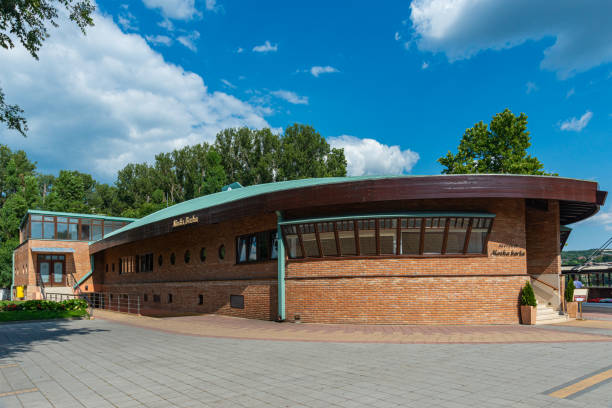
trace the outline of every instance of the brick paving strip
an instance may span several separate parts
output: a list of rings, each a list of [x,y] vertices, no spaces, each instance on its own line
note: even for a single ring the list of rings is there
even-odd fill
[[[1,393],[0,394],[0,398],[3,397],[15,395],[25,394],[26,393],[37,392],[38,390],[38,388],[31,388],[29,389],[19,390]]]
[[[452,325],[445,326],[383,325],[304,324],[282,323],[238,318],[216,315],[206,315],[159,318],[132,315],[102,310],[95,310],[94,317],[119,323],[171,333],[207,337],[262,340],[320,342],[422,344],[501,344],[551,342],[612,342],[612,336],[557,330],[540,329],[536,327],[515,325],[481,326]],[[574,328],[582,323],[593,321],[571,322]],[[601,323],[612,323],[597,321]]]

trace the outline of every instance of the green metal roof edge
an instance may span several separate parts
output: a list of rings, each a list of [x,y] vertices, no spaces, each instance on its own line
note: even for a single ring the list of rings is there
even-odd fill
[[[562,225],[560,227],[561,232],[562,231],[570,231],[570,233],[573,229],[569,227]]]
[[[359,219],[384,218],[412,218],[435,217],[456,217],[460,218],[464,217],[483,218],[495,218],[496,215],[491,213],[467,212],[404,212],[400,213],[365,214],[363,214],[340,216],[335,216],[316,218],[309,218],[293,220],[290,220],[279,222],[279,225],[291,225],[295,224],[332,221],[337,221]]]
[[[584,181],[579,179],[573,179],[555,176],[506,174],[441,174],[439,175],[392,175],[370,176],[342,177],[314,178],[292,180],[247,186],[229,191],[223,191],[203,196],[179,203],[143,217],[107,235],[104,239],[123,232],[156,222],[175,217],[183,216],[192,212],[268,193],[315,186],[359,181],[406,178],[464,177],[468,176],[473,177],[494,176],[551,178]]]
[[[135,218],[118,217],[102,215],[92,214],[70,213],[64,212],[59,212],[43,210],[32,210],[28,209],[21,221],[19,229],[21,229],[29,214],[42,215],[49,215],[67,217],[81,218],[96,219],[100,219],[114,221],[127,221],[132,222],[138,219]]]

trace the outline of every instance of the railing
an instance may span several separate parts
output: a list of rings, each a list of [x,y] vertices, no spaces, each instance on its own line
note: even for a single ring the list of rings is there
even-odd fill
[[[544,302],[550,304],[554,309],[561,310],[562,304],[559,288],[546,281],[539,279],[532,275],[530,275],[536,297],[539,303]]]
[[[101,309],[129,313],[140,314],[141,306],[140,296],[135,294],[123,293],[91,292],[93,293],[84,293],[80,296],[88,298],[88,303],[95,309]]]

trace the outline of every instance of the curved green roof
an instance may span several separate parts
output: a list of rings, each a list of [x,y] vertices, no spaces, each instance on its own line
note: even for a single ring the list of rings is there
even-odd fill
[[[313,178],[276,182],[231,189],[203,196],[173,205],[139,219],[105,236],[105,238],[155,222],[188,214],[200,210],[231,202],[269,193],[293,189],[338,183],[397,178],[422,178],[458,176],[465,178],[466,174],[460,175],[417,175],[398,175],[342,177]],[[469,176],[491,176],[491,174],[469,174]],[[522,176],[511,174],[493,174],[497,176]],[[564,177],[552,176],[536,176],[559,179]],[[534,177],[528,175],[522,177]]]

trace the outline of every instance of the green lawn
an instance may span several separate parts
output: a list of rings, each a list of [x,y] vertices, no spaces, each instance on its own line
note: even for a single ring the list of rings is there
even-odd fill
[[[77,310],[75,311],[16,311],[0,312],[0,322],[19,321],[51,319],[60,318],[83,317],[87,315],[87,310]]]

